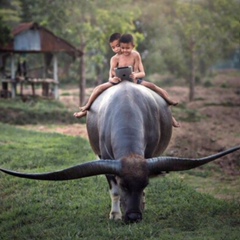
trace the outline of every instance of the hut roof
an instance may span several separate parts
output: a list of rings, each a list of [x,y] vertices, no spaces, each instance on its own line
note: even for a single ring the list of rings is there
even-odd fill
[[[0,46],[0,52],[26,53],[45,53],[52,52],[50,53],[59,52],[65,52],[74,57],[78,57],[82,55],[82,52],[65,40],[57,36],[46,28],[39,25],[38,23],[33,22],[31,23],[22,23],[18,26],[12,31],[13,36],[13,40],[4,46]]]

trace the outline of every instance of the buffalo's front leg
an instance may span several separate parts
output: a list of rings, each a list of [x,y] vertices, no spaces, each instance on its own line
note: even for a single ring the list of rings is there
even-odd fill
[[[122,215],[120,207],[120,194],[118,185],[116,180],[114,176],[110,175],[108,175],[106,176],[109,184],[110,189],[111,205],[111,210],[109,215],[109,219],[117,220],[121,220],[122,219]]]

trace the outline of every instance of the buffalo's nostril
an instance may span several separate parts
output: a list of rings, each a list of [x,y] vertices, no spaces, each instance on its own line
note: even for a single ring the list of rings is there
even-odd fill
[[[125,222],[129,223],[140,222],[142,219],[142,214],[140,213],[129,213],[126,215]]]

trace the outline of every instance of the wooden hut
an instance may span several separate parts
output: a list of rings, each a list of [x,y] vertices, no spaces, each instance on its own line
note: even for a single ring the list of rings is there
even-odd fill
[[[68,42],[52,33],[52,32],[36,23],[22,23],[12,31],[13,40],[4,46],[0,46],[0,65],[2,74],[1,78],[2,86],[2,95],[5,92],[9,92],[8,89],[9,82],[11,86],[11,90],[10,94],[13,99],[16,95],[16,90],[17,84],[21,84],[21,93],[23,84],[28,84],[32,85],[33,94],[35,94],[34,87],[37,84],[42,84],[44,91],[49,84],[53,84],[54,88],[54,97],[56,100],[59,96],[58,91],[59,78],[58,77],[58,62],[57,53],[63,52],[73,57],[73,59],[81,56],[83,53]],[[32,76],[28,78],[26,71],[26,64],[24,67],[24,61],[20,63],[16,64],[16,57],[22,54],[44,54],[44,65],[41,78]],[[10,57],[11,72],[8,77],[4,72],[6,65],[6,59]],[[53,63],[52,79],[46,76],[47,69],[52,60]],[[16,74],[19,70],[20,72],[19,76]]]

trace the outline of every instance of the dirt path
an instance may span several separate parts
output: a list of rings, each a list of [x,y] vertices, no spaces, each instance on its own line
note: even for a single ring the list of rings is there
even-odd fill
[[[79,124],[75,123],[77,124],[65,125],[67,124],[61,125],[25,125],[20,127],[22,128],[36,131],[45,132],[58,133],[71,136],[82,137],[88,139],[87,131],[86,129],[86,125],[84,124]]]

